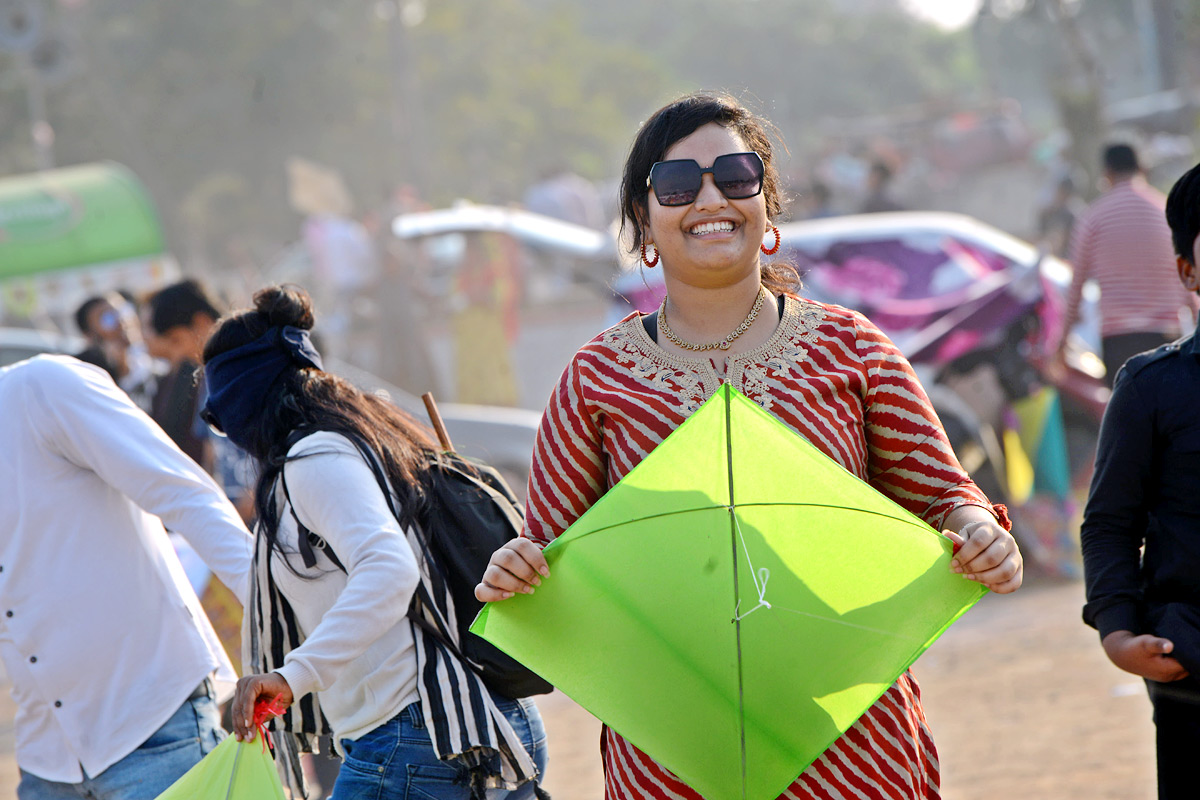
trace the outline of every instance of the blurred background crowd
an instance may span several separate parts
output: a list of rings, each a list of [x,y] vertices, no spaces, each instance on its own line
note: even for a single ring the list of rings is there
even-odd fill
[[[187,453],[214,474],[246,518],[252,515],[245,458],[197,420],[205,389],[194,380],[200,349],[215,320],[267,283],[296,282],[310,290],[321,313],[314,334],[330,368],[422,415],[418,394],[435,392],[459,450],[491,460],[521,491],[538,416],[561,370],[578,346],[634,309],[652,310],[662,298],[661,273],[643,269],[618,239],[616,190],[631,134],[652,111],[683,91],[728,90],[778,125],[778,163],[791,201],[778,255],[801,271],[810,296],[862,310],[894,339],[917,369],[963,464],[992,499],[1008,504],[1031,574],[1079,577],[1078,528],[1111,375],[1104,374],[1096,286],[1085,287],[1078,325],[1067,335],[1072,229],[1105,187],[1100,152],[1113,141],[1132,145],[1150,184],[1164,190],[1200,157],[1200,0],[504,0],[363,0],[356,2],[213,0],[0,0],[0,366],[43,351],[72,353],[106,367]],[[236,662],[240,608],[179,541],[185,567]],[[1056,346],[1066,340],[1066,364],[1054,363]]]
[[[963,461],[990,494],[1008,502],[1031,562],[1055,574],[1078,574],[1077,518],[1106,391],[1091,290],[1065,372],[1045,373],[1043,360],[1062,332],[1071,227],[1102,188],[1100,151],[1117,139],[1136,147],[1150,182],[1163,189],[1196,160],[1200,128],[1200,3],[1195,0],[680,0],[581,3],[564,0],[415,0],[165,3],[148,0],[0,0],[0,354],[7,362],[40,348],[89,353],[109,363],[132,393],[166,420],[189,376],[202,326],[267,282],[292,281],[311,289],[324,315],[315,331],[335,363],[400,396],[431,391],[446,402],[538,412],[573,349],[633,308],[652,309],[663,290],[616,241],[617,171],[638,121],[672,95],[700,88],[731,90],[775,122],[787,151],[780,162],[792,202],[781,255],[800,269],[813,296],[863,309],[890,334],[922,373]],[[157,320],[162,287],[190,278],[206,304]],[[236,469],[200,448],[198,456],[236,486]]]
[[[1008,504],[1032,571],[1079,577],[1078,527],[1109,381],[1100,358],[1096,288],[1087,288],[1063,369],[1050,369],[1051,352],[1064,336],[1072,227],[1104,187],[1100,151],[1114,141],[1133,145],[1149,183],[1164,190],[1200,156],[1200,0],[606,0],[366,0],[359,2],[208,0],[0,0],[0,366],[45,349],[80,355],[105,366],[191,456],[215,474],[248,518],[246,464],[198,423],[194,366],[211,323],[267,283],[296,282],[311,290],[322,316],[314,332],[335,371],[384,391],[417,413],[413,397],[429,390],[450,404],[448,419],[461,449],[490,458],[521,487],[536,420],[563,366],[578,346],[634,308],[650,311],[662,298],[661,276],[642,268],[617,238],[618,174],[632,132],[652,110],[686,90],[727,90],[776,123],[785,152],[776,157],[791,200],[779,255],[801,271],[810,295],[862,310],[897,342],[920,374],[964,465],[991,497]],[[233,640],[238,608],[211,582],[208,612]],[[209,579],[193,565],[201,592]]]

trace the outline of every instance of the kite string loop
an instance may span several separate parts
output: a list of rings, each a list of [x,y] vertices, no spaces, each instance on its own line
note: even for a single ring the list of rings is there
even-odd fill
[[[760,608],[772,608],[771,603],[765,599],[766,588],[770,573],[768,568],[765,567],[758,570],[755,579],[755,585],[759,598],[759,602],[752,608],[743,614],[739,614],[740,604],[740,598],[735,609],[735,615],[733,621],[739,621],[746,618],[752,613]]]
[[[765,567],[755,570],[753,566],[739,522],[732,506],[727,506],[732,516],[739,540],[751,571],[751,575],[758,598],[758,603],[743,614],[739,613],[741,602],[740,598],[735,607],[733,622],[737,622],[745,618],[755,611],[764,607],[768,609],[772,607],[770,602],[766,600],[766,590],[770,575],[769,569]]]

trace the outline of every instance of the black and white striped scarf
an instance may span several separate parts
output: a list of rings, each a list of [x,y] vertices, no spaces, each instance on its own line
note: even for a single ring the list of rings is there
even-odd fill
[[[423,535],[412,526],[404,532],[418,560],[421,581],[408,613],[416,649],[419,693],[424,719],[439,759],[459,762],[469,769],[473,798],[483,798],[486,788],[512,789],[537,777],[537,767],[477,673],[459,655],[461,651],[452,596],[439,568],[432,560]],[[291,606],[271,577],[273,556],[265,535],[257,533],[251,594],[243,627],[243,660],[248,669],[265,674],[282,666],[286,655],[305,641]],[[295,793],[308,797],[298,754],[305,752],[332,752],[331,729],[320,707],[316,692],[298,699],[284,714],[270,722],[276,731],[277,757],[285,760],[287,785]],[[397,509],[377,461],[369,450],[362,455],[375,470],[394,515]],[[302,540],[310,532],[296,520]],[[325,552],[338,567],[342,565],[326,547]]]

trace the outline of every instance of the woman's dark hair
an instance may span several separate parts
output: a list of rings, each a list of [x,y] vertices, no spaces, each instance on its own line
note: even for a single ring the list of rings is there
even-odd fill
[[[1196,164],[1178,179],[1170,191],[1166,203],[1166,220],[1171,230],[1173,243],[1176,254],[1195,265],[1197,256],[1195,249],[1197,237],[1200,233],[1200,164]]]
[[[431,460],[437,452],[434,442],[422,426],[388,400],[360,390],[342,378],[316,368],[296,367],[287,371],[262,399],[261,411],[247,449],[260,465],[255,498],[257,517],[270,545],[281,552],[278,542],[278,519],[274,499],[274,484],[288,459],[287,451],[296,440],[292,433],[304,429],[340,433],[378,458],[399,502],[402,526],[412,524],[426,504],[424,486]],[[272,286],[260,290],[253,297],[255,308],[234,312],[217,323],[204,348],[203,359],[205,363],[223,353],[252,342],[274,327],[290,326],[310,331],[315,320],[311,299],[303,289],[293,286]]]
[[[779,138],[773,125],[749,110],[733,97],[722,94],[696,93],[684,96],[659,109],[643,124],[636,136],[624,166],[620,194],[622,216],[621,233],[631,232],[631,252],[638,253],[644,241],[643,227],[648,217],[648,179],[652,165],[661,160],[673,145],[706,124],[715,123],[737,134],[751,150],[759,154],[765,164],[763,190],[768,218],[775,221],[784,213],[785,199],[778,172],[774,164],[772,139]],[[763,283],[775,292],[797,293],[801,287],[799,276],[794,267],[777,259],[762,265]]]
[[[157,334],[162,335],[174,327],[191,325],[195,314],[203,313],[215,320],[221,316],[218,303],[203,284],[194,279],[185,279],[162,289],[151,296],[148,302],[150,324]]]

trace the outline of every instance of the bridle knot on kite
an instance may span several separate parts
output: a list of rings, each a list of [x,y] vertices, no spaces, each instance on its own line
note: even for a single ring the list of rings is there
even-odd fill
[[[751,568],[751,574],[759,600],[758,604],[743,614],[739,614],[740,606],[740,597],[735,607],[735,614],[731,622],[738,622],[760,608],[772,608],[771,603],[766,600],[765,595],[770,573],[769,569],[764,567],[755,571],[737,517],[734,506],[726,506],[730,513],[740,542],[747,561]]]

